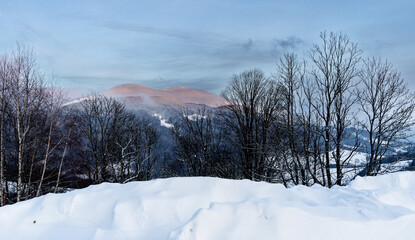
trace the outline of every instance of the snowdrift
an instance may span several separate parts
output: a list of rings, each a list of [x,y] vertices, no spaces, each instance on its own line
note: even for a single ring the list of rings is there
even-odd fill
[[[358,178],[346,187],[336,187],[329,189],[317,186],[309,187],[300,186],[286,189],[281,185],[241,180],[229,180],[213,178],[174,178],[124,184],[110,184],[106,183],[63,194],[50,194],[31,200],[0,208],[0,239],[71,239],[149,239],[153,240],[162,239],[233,239],[238,240],[251,239],[415,239],[415,172],[401,172],[382,176]]]

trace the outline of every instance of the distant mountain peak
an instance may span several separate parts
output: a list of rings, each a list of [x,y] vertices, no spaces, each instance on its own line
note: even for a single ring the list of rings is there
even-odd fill
[[[108,96],[121,97],[125,97],[131,100],[134,96],[135,102],[144,104],[146,103],[172,105],[199,104],[208,105],[206,106],[215,107],[223,105],[223,99],[218,96],[204,91],[198,90],[183,86],[176,86],[168,88],[160,89],[154,89],[144,86],[137,84],[124,84],[116,86],[104,92],[103,94]]]

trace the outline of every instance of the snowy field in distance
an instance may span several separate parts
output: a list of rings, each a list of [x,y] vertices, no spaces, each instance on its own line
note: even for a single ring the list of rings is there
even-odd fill
[[[152,239],[200,239],[233,239],[237,240],[250,239],[344,239],[352,240],[361,239],[415,239],[415,172],[400,172],[382,176],[358,178],[346,187],[336,187],[329,189],[317,186],[309,187],[300,186],[286,189],[281,185],[241,180],[228,180],[213,178],[174,178],[124,184],[110,184],[106,183],[63,194],[51,194],[16,204],[0,208],[0,239],[40,239],[45,240],[72,239]]]

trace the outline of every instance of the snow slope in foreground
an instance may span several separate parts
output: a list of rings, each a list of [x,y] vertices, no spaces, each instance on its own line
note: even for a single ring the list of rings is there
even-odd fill
[[[72,239],[189,239],[338,239],[415,239],[415,172],[401,172],[382,176],[359,178],[346,187],[335,187],[331,189],[316,186],[312,187],[295,187],[287,190],[281,185],[253,182],[246,180],[228,180],[213,178],[174,178],[124,184],[102,184],[63,194],[51,194],[24,202],[0,208],[0,239]]]

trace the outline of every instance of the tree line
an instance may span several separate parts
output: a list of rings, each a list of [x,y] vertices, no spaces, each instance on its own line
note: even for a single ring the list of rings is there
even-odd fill
[[[306,59],[301,59],[294,53],[286,53],[278,61],[275,74],[269,78],[259,69],[249,70],[233,76],[221,94],[226,104],[217,111],[214,117],[211,112],[205,110],[190,114],[184,112],[182,124],[177,127],[174,134],[179,150],[177,158],[187,166],[189,175],[204,175],[247,179],[282,183],[286,186],[299,185],[310,186],[314,184],[330,187],[344,184],[345,176],[356,169],[356,165],[352,161],[357,152],[365,152],[367,157],[364,167],[358,174],[372,176],[388,170],[381,167],[388,152],[403,140],[409,137],[410,129],[414,124],[413,116],[415,105],[414,96],[396,69],[387,61],[377,58],[362,58],[362,50],[344,34],[322,32],[320,36],[321,43],[312,46]],[[366,140],[368,144],[362,144],[362,139]]]
[[[76,188],[106,181],[111,182],[124,182],[134,180],[146,180],[151,179],[156,157],[153,151],[160,136],[154,125],[147,118],[140,118],[123,104],[113,98],[97,95],[93,95],[76,106],[66,106],[64,102],[64,95],[61,90],[52,84],[50,79],[39,71],[33,50],[24,45],[18,43],[13,52],[0,56],[0,109],[0,206],[39,196],[46,193],[64,191],[69,188]]]
[[[343,185],[354,155],[358,151],[367,153],[367,159],[361,175],[376,175],[383,171],[382,164],[388,151],[398,140],[407,139],[410,127],[414,125],[413,114],[415,106],[414,97],[397,70],[387,61],[375,58],[364,59],[358,45],[343,34],[322,32],[320,36],[321,42],[312,46],[306,59],[301,59],[294,53],[286,53],[278,61],[275,74],[268,77],[259,69],[249,70],[232,76],[222,94],[224,104],[215,108],[182,109],[166,137],[151,117],[135,112],[120,100],[97,94],[84,98],[77,104],[65,105],[62,91],[45,79],[51,79],[39,71],[33,50],[19,43],[13,51],[0,56],[0,205],[10,204],[51,192],[60,192],[103,182],[125,182],[172,176],[209,176],[281,183],[286,186],[318,184],[324,186]],[[365,131],[368,144],[361,145],[361,131]],[[164,138],[170,139],[171,152]]]

